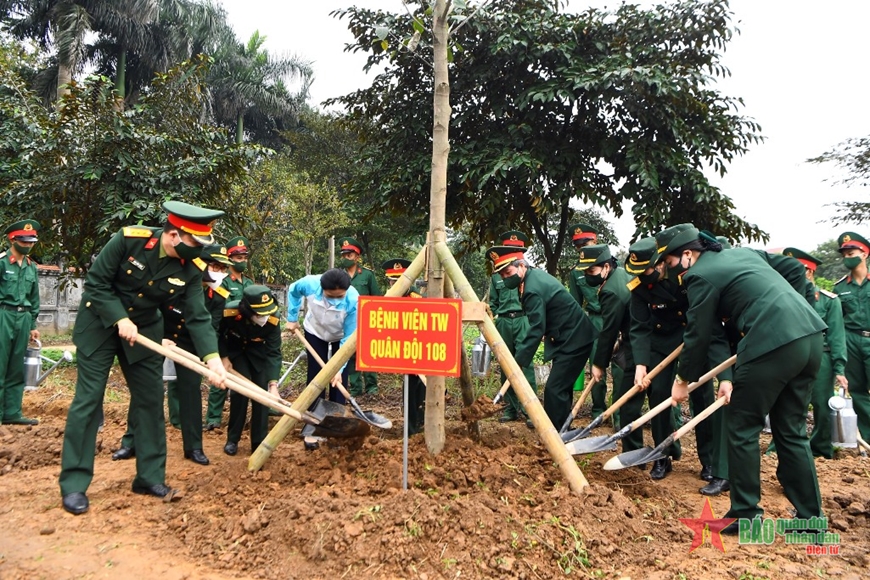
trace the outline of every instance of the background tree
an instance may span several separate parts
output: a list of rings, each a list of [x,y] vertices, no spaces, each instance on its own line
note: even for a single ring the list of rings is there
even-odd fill
[[[832,239],[819,245],[816,249],[811,251],[810,254],[818,259],[823,263],[816,269],[816,276],[817,282],[821,277],[831,282],[835,282],[848,273],[842,262],[842,256],[838,250],[839,246],[836,239]],[[829,290],[833,287],[827,288],[819,284],[822,287]]]
[[[766,239],[764,232],[733,214],[734,204],[705,178],[705,169],[724,173],[728,162],[760,140],[756,123],[733,112],[742,104],[710,88],[716,77],[729,74],[718,60],[733,32],[727,1],[682,2],[649,10],[626,4],[614,11],[588,10],[579,14],[558,13],[552,2],[541,0],[505,0],[479,13],[456,32],[451,71],[452,108],[447,220],[453,228],[472,222],[475,241],[482,245],[508,225],[527,230],[537,238],[548,271],[555,271],[559,250],[563,250],[572,200],[607,208],[619,216],[624,202],[631,201],[638,235],[655,231],[666,224],[688,221],[735,238]],[[346,106],[363,140],[359,173],[349,186],[355,196],[370,195],[382,206],[408,215],[427,211],[431,112],[422,106],[434,81],[427,35],[413,54],[391,37],[386,42],[378,37],[378,29],[411,30],[412,17],[352,8],[337,12],[357,39],[347,50],[369,52],[367,66],[384,65],[371,87],[334,100]],[[556,242],[549,241],[546,221],[559,215]],[[421,6],[413,14],[422,20],[424,10]]]
[[[846,140],[832,149],[817,157],[807,160],[811,163],[832,163],[846,171],[846,176],[834,182],[851,186],[865,187],[870,185],[870,136],[866,137]],[[860,224],[870,219],[870,202],[854,200],[836,202],[832,204],[840,210],[834,221],[835,225],[839,225],[849,222]]]

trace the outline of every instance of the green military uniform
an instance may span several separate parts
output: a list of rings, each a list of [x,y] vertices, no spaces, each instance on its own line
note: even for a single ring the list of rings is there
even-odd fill
[[[40,306],[37,266],[27,255],[32,247],[20,244],[36,242],[40,225],[35,220],[23,220],[7,227],[5,233],[12,247],[0,253],[0,412],[3,424],[20,424],[29,425],[38,424],[37,420],[24,417],[22,413],[22,405],[25,382],[24,369],[24,356],[31,336],[38,336],[37,322]]]
[[[858,249],[863,255],[863,259],[855,260],[856,264],[853,268],[846,262],[850,258],[844,258],[844,264],[851,273],[835,283],[834,292],[838,295],[842,307],[847,351],[847,362],[845,366],[845,375],[855,411],[858,417],[858,429],[861,436],[865,441],[870,441],[870,282],[867,277],[867,257],[870,252],[870,242],[855,232],[846,232],[839,237],[840,253],[850,249]],[[864,279],[859,283],[856,279],[856,274],[864,274]]]
[[[224,212],[207,210],[179,202],[165,202],[169,234],[156,228],[140,227],[123,228],[107,243],[88,272],[73,335],[77,351],[78,374],[75,395],[69,409],[63,444],[62,467],[59,480],[66,510],[80,514],[87,510],[86,491],[93,477],[96,436],[108,374],[117,355],[130,392],[130,422],[136,442],[136,477],[133,482],[133,492],[162,495],[172,491],[165,487],[166,442],[163,409],[162,357],[140,345],[132,346],[118,335],[117,323],[128,319],[136,325],[138,333],[159,343],[165,330],[159,308],[179,295],[184,297],[184,317],[198,354],[206,361],[217,356],[217,341],[202,297],[201,270],[191,261],[201,250],[182,241],[173,251],[189,259],[174,258],[166,254],[163,242],[170,233],[188,233],[199,244],[212,243],[210,223]],[[67,497],[77,500],[67,507]]]
[[[507,289],[500,275],[494,273],[491,277],[489,292],[489,303],[490,309],[495,318],[495,325],[505,345],[513,355],[516,351],[516,345],[528,331],[529,325],[528,319],[521,306],[518,289]],[[509,388],[505,395],[506,408],[500,421],[504,422],[518,420],[523,410],[513,389]],[[501,233],[502,246],[526,247],[530,240],[524,233],[514,230]],[[523,373],[533,390],[537,390],[535,377],[534,366],[530,365],[522,368]],[[500,378],[502,384],[507,379],[503,369]]]
[[[269,389],[270,384],[277,384],[281,368],[281,336],[280,321],[276,314],[278,307],[268,287],[253,284],[244,290],[242,302],[228,302],[219,331],[221,356],[229,358],[234,370],[240,373],[265,390]],[[227,443],[223,451],[230,455],[235,455],[245,424],[249,398],[234,391],[230,396],[230,414],[227,432]],[[251,400],[251,418],[250,427],[251,447],[252,453],[266,437],[268,429],[268,408]],[[266,319],[262,327],[254,316]]]
[[[712,333],[724,315],[732,319],[744,336],[737,345],[738,358],[730,404],[726,408],[728,435],[729,476],[731,484],[731,508],[725,517],[752,518],[764,512],[759,506],[761,488],[759,438],[765,415],[769,414],[775,442],[779,451],[778,478],[788,499],[795,507],[799,518],[821,517],[821,503],[816,473],[803,422],[811,388],[820,364],[824,323],[815,312],[756,252],[743,248],[709,252],[711,238],[686,224],[665,229],[656,236],[661,256],[678,256],[680,261],[669,269],[678,272],[688,267],[682,275],[689,299],[688,322],[678,368],[678,380],[695,381],[705,370]],[[684,250],[698,248],[697,257],[686,258]],[[736,532],[736,524],[727,531]]]
[[[242,300],[244,289],[254,284],[252,280],[242,274],[248,267],[248,261],[237,262],[233,260],[228,276],[221,282],[221,287],[228,291],[229,295],[226,297],[226,301],[237,301]],[[221,389],[211,386],[209,392],[206,419],[206,425],[209,430],[220,426],[225,402],[227,395],[227,390]],[[250,252],[250,246],[248,240],[243,236],[236,236],[227,241],[227,255],[231,258],[235,256],[247,256]]]
[[[408,375],[408,407],[409,411],[408,424],[408,434],[410,435],[422,432],[424,428],[426,386],[418,375]],[[412,263],[408,260],[402,259],[392,259],[381,263],[386,276],[391,282],[398,279]],[[413,285],[403,296],[414,298],[422,298],[420,289]]]
[[[356,259],[352,259],[346,256],[353,254],[362,255],[362,245],[353,238],[346,237],[341,239],[340,252],[341,256],[340,267],[347,271],[351,279],[351,284],[361,296],[378,296],[382,294],[373,271],[358,264]],[[364,373],[356,370],[356,360],[354,356],[348,363],[348,372],[349,390],[352,395],[357,396],[365,393],[374,394],[378,393],[377,373]]]
[[[597,331],[575,300],[571,296],[559,280],[539,269],[528,267],[521,280],[517,280],[518,274],[505,277],[506,286],[519,288],[521,303],[529,321],[529,330],[516,346],[515,359],[520,367],[530,365],[540,343],[544,338],[544,361],[554,361],[544,391],[544,408],[552,424],[557,428],[564,424],[571,410],[574,383],[587,362]],[[508,269],[514,260],[523,259],[524,248],[498,246],[487,250],[487,255],[493,262],[493,271],[498,272]]]
[[[578,266],[584,273],[587,283],[592,287],[597,287],[599,303],[601,307],[602,326],[598,339],[598,347],[590,362],[601,369],[606,369],[612,362],[623,371],[618,384],[614,376],[613,398],[614,402],[634,386],[635,365],[632,352],[630,331],[631,325],[631,316],[630,312],[631,294],[628,287],[631,277],[624,269],[618,267],[607,245],[591,245],[583,248],[579,255]],[[639,417],[644,397],[639,393],[626,402],[620,409],[620,424],[627,425]],[[623,439],[623,451],[638,449],[643,445],[642,429],[638,429]],[[594,266],[603,267],[610,264],[610,271],[605,279],[601,279],[602,273],[593,276],[587,271]]]

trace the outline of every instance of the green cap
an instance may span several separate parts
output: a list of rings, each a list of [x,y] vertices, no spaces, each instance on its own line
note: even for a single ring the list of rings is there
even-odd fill
[[[580,270],[585,270],[595,265],[603,264],[611,260],[611,253],[608,245],[601,244],[584,247],[580,249],[578,260],[578,265],[575,267]]]
[[[514,260],[524,259],[524,253],[529,249],[515,246],[494,246],[486,250],[486,254],[493,264],[493,272],[496,273],[508,266]]]
[[[597,229],[590,225],[585,223],[577,223],[569,226],[569,231],[572,237],[572,242],[575,246],[588,243],[589,241],[596,242],[598,233]]]
[[[499,237],[502,246],[526,247],[530,242],[529,237],[522,232],[515,230],[511,230],[500,234]]]
[[[865,238],[858,234],[853,232],[845,232],[839,236],[838,240],[839,250],[841,253],[848,249],[856,248],[870,255],[870,243]]]
[[[401,259],[391,259],[383,262],[381,266],[385,271],[386,278],[395,279],[400,277],[411,264],[411,260]]]
[[[731,249],[732,247],[731,243],[730,242],[727,237],[723,236],[716,236],[715,238],[720,244],[723,248],[724,249]]]
[[[355,239],[350,237],[344,237],[340,239],[340,253],[354,252],[361,256],[362,253],[362,247],[360,243]]]
[[[38,233],[41,227],[38,221],[27,219],[12,224],[6,228],[5,233],[9,240],[16,240],[24,242],[38,242]]]
[[[246,255],[250,253],[250,244],[246,237],[242,236],[236,236],[229,239],[226,244],[228,256],[237,255]]]
[[[268,315],[272,314],[278,310],[278,306],[269,288],[262,285],[251,285],[244,289],[242,300],[247,303],[256,314],[261,315]]]
[[[811,255],[799,249],[792,247],[787,247],[782,250],[782,254],[788,256],[793,257],[803,264],[807,268],[814,272],[822,262]]]
[[[627,272],[633,275],[637,275],[643,273],[646,269],[654,266],[657,255],[656,251],[657,249],[656,241],[654,237],[647,237],[639,240],[629,247],[629,256],[624,265]]]
[[[204,246],[214,244],[212,233],[214,221],[224,215],[223,211],[204,208],[177,201],[167,201],[161,206],[167,213],[167,221],[173,226],[191,235],[195,241]]]
[[[656,262],[661,261],[664,257],[691,242],[698,239],[700,231],[692,223],[685,223],[669,227],[655,235],[658,256]]]
[[[232,265],[232,261],[228,257],[227,247],[225,245],[213,244],[214,245],[205,246],[202,251],[200,258],[206,262],[216,262],[228,266]]]

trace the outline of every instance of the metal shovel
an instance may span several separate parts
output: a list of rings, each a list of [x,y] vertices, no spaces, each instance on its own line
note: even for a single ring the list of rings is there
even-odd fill
[[[371,429],[369,424],[348,411],[346,406],[332,401],[318,398],[313,407],[307,413],[319,421],[318,425],[306,425],[303,429],[302,434],[326,437],[347,438],[360,437],[368,434]]]
[[[644,464],[665,458],[669,447],[677,440],[725,404],[726,399],[721,397],[667,438],[654,449],[645,446],[640,449],[629,451],[613,457],[606,462],[603,467],[604,470],[615,470]]]

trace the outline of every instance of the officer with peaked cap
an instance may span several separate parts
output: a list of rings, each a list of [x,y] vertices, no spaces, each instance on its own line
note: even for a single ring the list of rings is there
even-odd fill
[[[40,335],[37,325],[40,303],[37,267],[29,255],[38,238],[40,224],[34,220],[26,219],[6,227],[5,234],[11,245],[6,251],[0,252],[0,419],[0,423],[10,425],[37,425],[39,420],[25,417],[22,412],[22,404],[25,384],[24,357],[29,341],[38,340]]]
[[[278,306],[269,288],[261,285],[253,285],[245,288],[241,302],[228,302],[219,331],[221,356],[231,364],[231,368],[246,377],[263,389],[274,391],[277,387],[281,366],[281,338],[280,319],[275,315],[278,310]],[[246,419],[249,398],[237,392],[231,392],[230,397],[230,412],[224,452],[229,455],[236,455]],[[250,436],[252,453],[265,438],[268,430],[268,408],[255,401],[251,401]]]
[[[700,233],[688,223],[663,230],[656,236],[659,252],[671,272],[682,277],[690,301],[683,346],[671,395],[677,403],[687,400],[687,384],[698,379],[708,365],[708,350],[714,327],[721,323],[721,317],[731,318],[744,336],[739,342],[733,386],[723,382],[717,395],[730,402],[726,407],[731,507],[725,518],[751,518],[764,514],[759,505],[761,495],[759,435],[764,425],[764,416],[769,413],[774,440],[779,450],[777,476],[789,501],[795,506],[798,518],[822,517],[821,502],[815,469],[804,426],[806,406],[820,364],[825,324],[801,296],[756,252],[742,247],[724,251],[712,235]],[[721,532],[736,535],[738,526],[736,521]]]
[[[544,391],[544,408],[552,424],[557,427],[562,426],[570,413],[574,383],[588,360],[597,331],[579,305],[571,296],[559,280],[545,272],[528,264],[524,256],[526,249],[513,246],[498,246],[487,249],[486,255],[492,261],[493,271],[501,276],[507,288],[518,289],[522,306],[528,318],[529,330],[516,346],[515,359],[520,368],[530,365],[541,341],[544,340],[544,361],[554,361]]]
[[[65,510],[74,514],[85,513],[89,505],[86,492],[92,480],[97,432],[108,375],[116,355],[129,388],[132,430],[136,443],[136,476],[131,487],[134,493],[172,499],[177,494],[165,482],[166,441],[163,408],[162,357],[136,342],[138,333],[158,343],[164,334],[160,307],[180,294],[184,296],[184,318],[197,352],[211,371],[210,379],[222,387],[226,372],[218,354],[217,343],[210,316],[204,305],[200,270],[193,261],[201,252],[201,246],[213,243],[212,223],[224,213],[172,200],[163,204],[167,219],[163,229],[139,226],[124,228],[112,237],[97,257],[87,276],[72,338],[77,348],[77,380],[74,398],[69,409],[64,439],[59,481]]]
[[[842,306],[846,335],[847,359],[845,374],[855,410],[858,417],[858,429],[861,436],[865,441],[870,441],[870,282],[868,282],[868,254],[870,254],[870,241],[855,232],[845,232],[838,237],[839,250],[843,258],[843,265],[850,272],[835,284],[834,291],[839,297]]]
[[[352,285],[361,296],[378,296],[382,294],[373,271],[360,265],[362,246],[356,239],[349,237],[342,237],[340,241],[340,256],[339,267],[345,270],[350,277]],[[355,355],[348,363],[348,372],[349,390],[352,395],[357,396],[365,393],[372,394],[378,394],[378,387],[377,374],[369,372],[364,373],[356,370],[356,360]]]
[[[495,317],[495,325],[506,346],[512,354],[516,354],[516,347],[528,331],[529,323],[521,304],[518,290],[507,288],[499,273],[492,273],[489,291],[489,305],[492,313]],[[498,421],[507,422],[518,420],[524,412],[513,389],[509,388],[505,396],[505,411]],[[525,234],[519,231],[513,230],[502,233],[500,237],[502,246],[509,247],[526,248],[530,240]],[[536,390],[536,384],[534,366],[531,364],[522,368],[523,373],[533,390]],[[502,368],[501,377],[501,382],[505,382],[506,376]]]

